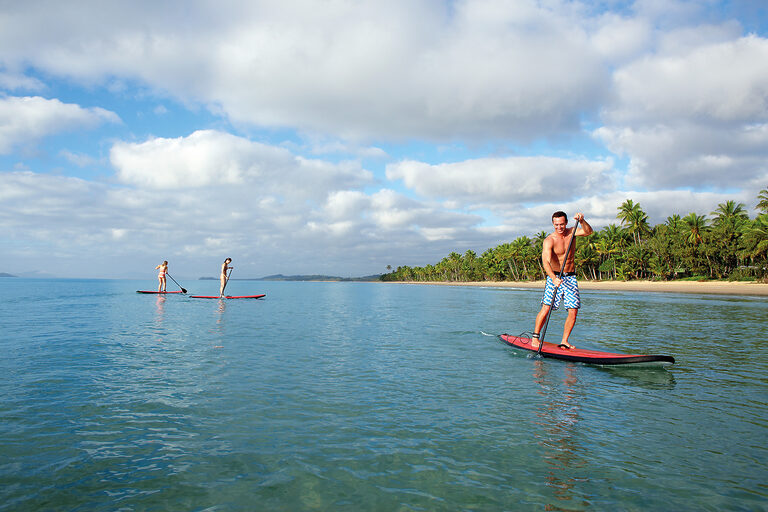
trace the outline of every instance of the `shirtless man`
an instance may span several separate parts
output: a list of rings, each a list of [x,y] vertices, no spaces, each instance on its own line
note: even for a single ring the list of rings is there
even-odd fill
[[[532,347],[538,349],[540,333],[550,308],[558,309],[561,299],[565,304],[568,314],[566,319],[561,344],[561,348],[576,348],[567,341],[575,324],[580,302],[574,259],[575,246],[568,255],[564,269],[564,275],[560,275],[564,257],[574,232],[574,228],[567,228],[567,215],[561,211],[557,211],[552,216],[554,231],[544,240],[542,254],[542,263],[544,271],[547,275],[544,295],[541,301],[542,307],[536,318],[531,343]],[[577,213],[574,217],[580,224],[574,236],[587,236],[593,233],[593,228],[585,221],[583,213]],[[557,297],[552,297],[557,286]]]
[[[227,283],[228,279],[228,269],[231,269],[235,267],[227,266],[232,262],[231,258],[226,258],[222,265],[220,279],[220,297],[223,297],[223,293]]]
[[[158,292],[166,292],[166,276],[168,268],[168,261],[163,261],[163,263],[155,267],[156,270],[159,270],[158,275],[158,282],[159,280],[158,288]]]

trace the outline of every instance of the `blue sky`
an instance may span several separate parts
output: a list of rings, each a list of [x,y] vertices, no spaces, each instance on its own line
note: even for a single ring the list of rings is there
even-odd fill
[[[166,258],[179,278],[215,275],[223,258],[232,257],[239,277],[302,273],[354,276],[383,272],[387,266],[432,264],[452,251],[478,253],[511,239],[549,229],[551,211],[583,212],[596,229],[615,221],[616,208],[627,198],[639,202],[656,224],[675,212],[707,214],[729,198],[746,204],[753,216],[757,193],[768,185],[768,10],[761,1],[647,0],[632,2],[516,1],[337,1],[265,2],[51,2],[3,3],[0,15],[0,272],[78,277],[154,277],[154,266]]]

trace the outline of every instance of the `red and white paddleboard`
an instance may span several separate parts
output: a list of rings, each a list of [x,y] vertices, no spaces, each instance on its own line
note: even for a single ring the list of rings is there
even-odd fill
[[[213,296],[191,295],[190,298],[194,298],[217,299],[258,299],[266,296],[266,294],[261,294],[257,295],[233,296],[223,296],[225,297]]]
[[[662,365],[674,364],[675,360],[672,356],[662,355],[623,354],[575,348],[571,349],[561,347],[556,344],[544,341],[541,353],[543,357],[586,363],[605,365],[641,364]],[[531,339],[503,334],[498,337],[504,342],[512,347],[537,353],[538,349],[531,346]]]
[[[179,291],[175,291],[163,292],[153,291],[137,290],[137,293],[148,294],[180,294],[184,292]]]

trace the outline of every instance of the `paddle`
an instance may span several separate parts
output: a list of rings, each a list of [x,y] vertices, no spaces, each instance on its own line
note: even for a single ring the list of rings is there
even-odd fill
[[[225,282],[220,294],[220,296],[224,297],[224,290],[225,290],[227,285],[233,269],[231,268],[230,267],[228,274],[227,274]]]
[[[171,278],[176,285],[181,289],[182,293],[186,294],[187,292],[187,290],[180,285],[179,284],[167,271],[166,274],[166,275]]]
[[[537,354],[541,354],[542,348],[543,348],[544,338],[556,298],[559,286],[558,284],[554,290],[552,302],[546,316],[545,322],[539,336],[539,345]],[[573,233],[564,257],[560,272],[560,278],[564,278],[564,272],[565,266],[576,236],[576,232],[580,222],[577,220],[573,229]]]

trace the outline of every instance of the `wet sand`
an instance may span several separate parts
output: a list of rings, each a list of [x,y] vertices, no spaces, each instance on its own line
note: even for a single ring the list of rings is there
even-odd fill
[[[647,281],[579,281],[579,287],[583,290],[597,290],[620,291],[680,293],[732,295],[768,296],[768,283],[709,281],[671,281],[667,282]],[[393,283],[406,284],[454,286],[497,287],[544,289],[544,280],[540,281],[525,281],[521,282],[503,281],[463,282],[408,282],[398,281]]]

